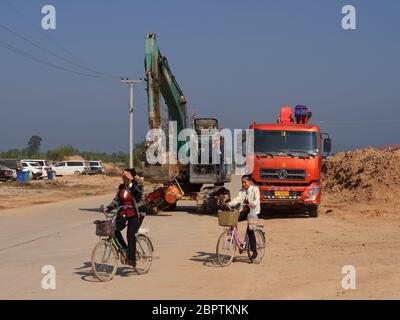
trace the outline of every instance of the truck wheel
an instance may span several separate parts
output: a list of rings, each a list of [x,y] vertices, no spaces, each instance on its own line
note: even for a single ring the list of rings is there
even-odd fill
[[[314,218],[318,217],[318,206],[312,206],[308,208],[309,216]]]

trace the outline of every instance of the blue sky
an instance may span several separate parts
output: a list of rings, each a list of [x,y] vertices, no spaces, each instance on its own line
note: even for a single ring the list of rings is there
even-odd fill
[[[49,0],[45,1],[0,0],[0,22],[11,29],[43,47],[67,58],[72,58],[55,43],[61,44],[91,68],[118,76],[137,78],[144,77],[144,37],[149,32],[156,32],[159,46],[163,54],[167,56],[171,67],[187,98],[189,108],[199,110],[202,117],[216,116],[225,127],[246,128],[252,122],[275,122],[280,105],[306,104],[312,109],[314,119],[323,129],[331,134],[335,151],[371,145],[376,146],[400,143],[400,41],[399,1],[315,1],[311,0],[297,1],[130,1],[126,0],[108,1]],[[128,101],[128,87],[117,80],[97,79],[74,75],[39,64],[0,47],[0,150],[24,147],[31,134],[39,134],[43,139],[43,149],[69,143],[83,150],[116,151],[128,151]],[[140,84],[137,88],[134,137],[136,142],[142,141],[147,129],[147,107],[144,86]],[[44,53],[0,28],[0,40],[49,62],[73,69],[78,69]],[[41,7],[46,4],[55,5],[57,12],[57,30],[45,31],[41,28]],[[341,25],[341,8],[347,4],[355,5],[357,12],[357,30],[342,30]]]

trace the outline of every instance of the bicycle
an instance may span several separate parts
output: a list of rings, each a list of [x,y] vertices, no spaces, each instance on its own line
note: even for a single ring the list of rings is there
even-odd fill
[[[232,262],[235,256],[236,248],[238,248],[240,254],[247,250],[248,258],[251,259],[252,253],[249,242],[249,238],[247,232],[243,242],[242,243],[239,237],[237,224],[240,212],[236,210],[222,211],[218,211],[219,219],[219,224],[225,227],[224,231],[220,236],[217,243],[216,251],[218,263],[223,267],[229,266]],[[254,263],[259,264],[263,258],[265,253],[266,241],[264,226],[256,223],[254,230],[255,238],[256,236],[257,255],[256,259],[250,261]]]
[[[127,255],[128,255],[127,248],[123,247],[116,237],[115,234],[115,220],[118,210],[122,208],[126,208],[126,206],[122,206],[117,209],[117,211],[105,212],[104,206],[101,206],[101,210],[106,216],[106,221],[95,221],[96,227],[96,233],[101,239],[95,246],[92,252],[91,259],[91,263],[92,271],[97,279],[101,281],[108,281],[112,279],[117,270],[118,264],[118,260],[124,265],[128,262]],[[144,274],[149,271],[152,263],[154,250],[152,242],[148,235],[149,229],[140,227],[136,235],[136,267],[133,267],[138,274]]]

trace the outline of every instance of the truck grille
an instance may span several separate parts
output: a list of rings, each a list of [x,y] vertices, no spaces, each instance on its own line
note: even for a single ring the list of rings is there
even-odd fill
[[[260,178],[264,180],[305,180],[306,176],[306,173],[304,169],[287,169],[283,168],[279,169],[273,169],[264,168],[260,169]]]
[[[303,192],[301,191],[289,191],[289,197],[283,197],[275,196],[275,192],[270,190],[263,190],[262,193],[264,197],[264,198],[273,199],[300,199],[302,196]]]

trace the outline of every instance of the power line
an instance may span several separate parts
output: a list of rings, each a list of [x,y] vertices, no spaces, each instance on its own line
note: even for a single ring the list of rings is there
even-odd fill
[[[17,37],[27,42],[33,46],[41,50],[46,53],[64,61],[73,65],[80,68],[93,72],[92,70],[81,65],[77,64],[71,60],[67,59],[56,54],[38,45],[32,41],[25,37],[17,33],[8,27],[0,23],[0,27]],[[95,71],[94,73],[100,74],[104,76],[101,76],[105,78],[115,79],[119,79],[119,77],[113,76],[111,75],[98,72]]]
[[[143,99],[145,102],[147,99],[147,97],[143,94],[145,93],[143,93],[139,90],[137,91],[139,94]]]
[[[72,73],[83,76],[102,79],[111,79],[105,77],[92,74],[85,73],[83,72],[77,71],[60,66],[57,65],[34,56],[9,44],[5,42],[0,40],[0,47],[2,47],[9,50],[10,51],[30,59],[34,61],[51,67],[60,70],[67,72]]]
[[[69,50],[63,46],[57,41],[53,38],[49,36],[45,33],[39,33],[44,36],[49,40],[52,41],[60,48],[67,53],[79,63],[75,63],[75,62],[69,59],[65,58],[38,45],[32,41],[14,31],[10,28],[1,24],[0,26],[7,31],[11,33],[17,37],[29,43],[39,49],[47,53],[64,61],[82,69],[101,75],[115,79],[119,79],[119,77],[115,75],[110,74],[97,71],[93,68],[87,66],[80,58],[75,55]],[[5,2],[13,9],[23,18],[23,21],[29,22],[32,26],[36,27],[29,18],[18,9],[8,0]]]
[[[58,47],[64,51],[74,59],[79,62],[83,64],[83,61],[69,50],[63,46],[55,39],[51,37],[48,33],[44,32],[37,32],[41,35],[51,41],[55,43]],[[4,1],[19,15],[24,19],[22,20],[27,22],[32,26],[36,28],[36,26],[28,16],[24,14],[8,0]]]

